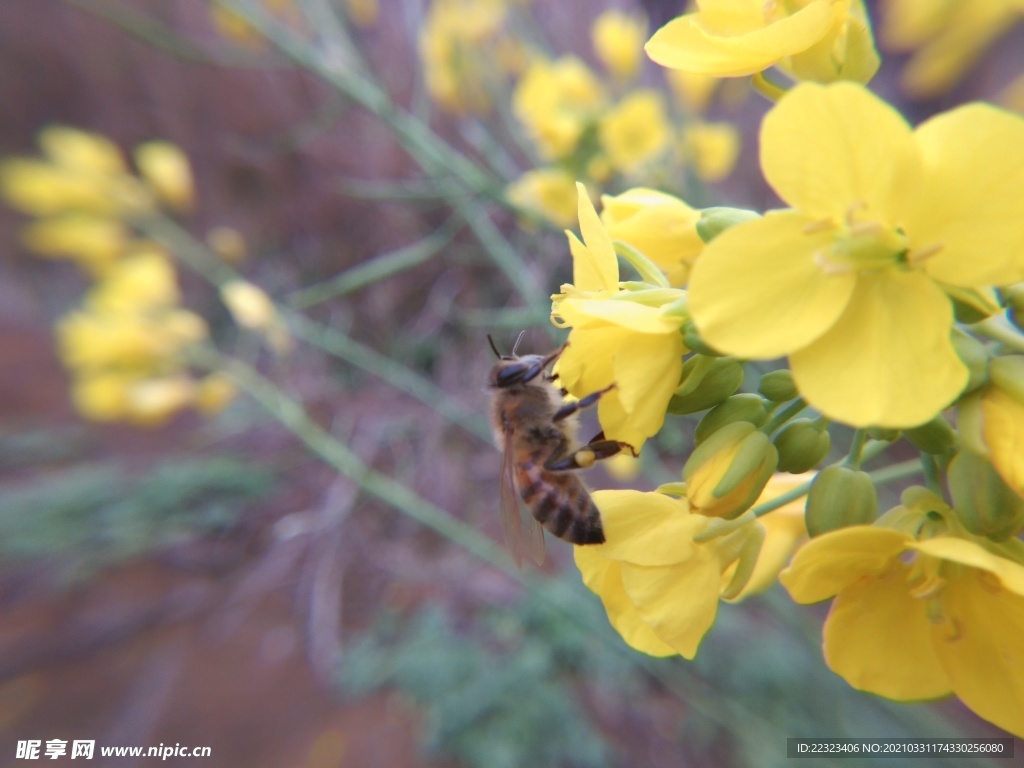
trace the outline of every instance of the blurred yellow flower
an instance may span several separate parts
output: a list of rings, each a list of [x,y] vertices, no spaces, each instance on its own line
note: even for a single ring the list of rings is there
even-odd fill
[[[709,122],[695,121],[686,126],[682,137],[685,155],[699,179],[707,183],[714,183],[720,181],[729,175],[735,167],[740,152],[740,136],[736,127],[730,122]]]
[[[685,499],[676,499],[656,492],[646,493],[632,490],[594,492],[592,496],[599,508],[606,537],[605,544],[574,547],[575,560],[586,586],[600,597],[612,625],[632,648],[654,656],[680,655],[692,660],[704,636],[714,621],[723,587],[723,573],[743,556],[750,557],[750,550],[744,546],[749,539],[759,545],[762,529],[752,518],[724,535],[707,537],[713,520],[691,512]]]
[[[521,122],[543,158],[549,160],[562,158],[572,153],[585,128],[592,124],[607,102],[606,90],[591,70],[576,57],[566,56],[552,62],[540,58],[531,64],[517,84],[513,97],[513,110],[517,119]]]
[[[582,185],[578,185],[578,211],[583,242],[567,231],[574,264],[574,285],[563,285],[561,293],[553,296],[552,321],[562,327],[571,327],[568,347],[556,363],[560,384],[578,398],[616,384],[598,403],[598,418],[608,438],[626,442],[639,452],[644,441],[659,430],[665,417],[667,405],[679,381],[685,349],[680,331],[685,316],[676,310],[685,293],[677,289],[652,285],[648,290],[626,290],[620,287],[618,265],[612,241],[597,215]]]
[[[143,248],[115,263],[87,296],[82,308],[63,317],[56,326],[59,355],[72,374],[72,399],[83,416],[99,421],[128,420],[140,425],[157,425],[182,408],[196,403],[199,393],[188,369],[187,350],[207,338],[207,327],[200,317],[178,306],[179,297],[173,268],[167,258],[155,247]],[[226,405],[228,397],[222,386],[220,392],[204,392],[203,408]]]
[[[684,106],[689,112],[697,115],[702,114],[707,110],[722,79],[716,76],[677,69],[667,69],[665,73],[666,80],[676,100]]]
[[[84,213],[70,213],[36,220],[25,226],[21,233],[22,241],[29,250],[44,256],[70,259],[95,276],[101,275],[119,258],[127,244],[129,236],[127,231],[119,219]]]
[[[134,153],[135,161],[142,178],[157,197],[173,209],[182,212],[190,210],[194,202],[194,195],[192,174],[187,156],[177,146],[165,141],[150,141],[136,147]]]
[[[518,207],[531,212],[561,227],[567,227],[575,223],[577,210],[575,178],[565,171],[557,168],[539,168],[525,173],[507,187],[506,193],[509,201]]]
[[[493,93],[497,86],[500,71],[491,53],[505,20],[506,8],[502,0],[435,0],[431,5],[419,37],[420,55],[428,92],[441,107],[455,114],[485,114],[491,107]]]
[[[696,232],[696,224],[702,214],[678,198],[655,190],[637,187],[615,196],[603,195],[601,219],[611,239],[624,242],[641,252],[663,270],[670,284],[678,288],[686,284],[691,267],[704,248],[704,242]]]
[[[221,298],[240,327],[260,332],[274,351],[283,354],[290,349],[291,339],[272,301],[262,289],[255,285],[246,281],[236,279],[223,284],[220,289]]]
[[[995,39],[1009,31],[1024,14],[1024,3],[1019,0],[972,0],[968,3],[957,0],[888,0],[881,4],[882,18],[880,37],[885,47],[895,51],[914,51],[901,73],[901,86],[909,94],[918,98],[934,97],[947,92],[991,45]]]
[[[900,701],[927,699],[954,693],[979,716],[1018,736],[1024,736],[1024,669],[1024,567],[1008,546],[1000,548],[956,529],[949,507],[928,491],[913,488],[904,493],[903,505],[890,511],[873,526],[851,526],[820,535],[802,546],[780,578],[797,603],[814,603],[835,596],[824,627],[824,654],[829,667],[855,688]]]
[[[861,0],[798,0],[791,2],[752,0],[698,0],[698,11],[673,20],[657,31],[645,47],[648,55],[662,66],[722,77],[743,77],[776,66],[794,79],[827,82],[843,79],[866,83],[872,78],[880,63],[872,38],[869,22]]]
[[[639,73],[642,61],[644,44],[647,34],[647,20],[641,16],[627,14],[613,9],[604,12],[597,17],[591,28],[591,37],[595,53],[608,72],[620,80],[631,80]]]
[[[786,355],[800,394],[827,417],[858,426],[912,427],[927,422],[961,393],[969,373],[952,346],[953,309],[943,286],[980,287],[1013,283],[1024,277],[1024,224],[1019,217],[1019,200],[1024,199],[1024,175],[1005,172],[1024,160],[1024,120],[989,106],[974,103],[940,115],[912,130],[898,113],[862,87],[848,82],[825,86],[807,83],[796,86],[764,119],[761,132],[761,165],[767,181],[793,209],[768,213],[764,218],[736,225],[712,240],[694,267],[690,281],[690,309],[702,339],[724,353],[747,359],[770,359]]]
[[[671,130],[668,121],[664,99],[661,93],[652,89],[639,89],[633,91],[599,119],[598,130],[599,141],[614,169],[631,175],[654,161],[664,152],[670,142]]]
[[[369,29],[376,25],[379,15],[379,0],[345,0],[345,6],[348,17],[354,25],[362,29]]]

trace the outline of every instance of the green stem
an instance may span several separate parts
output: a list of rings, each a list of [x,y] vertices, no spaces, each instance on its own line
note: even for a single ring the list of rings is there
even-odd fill
[[[996,341],[1015,352],[1024,353],[1024,336],[1004,315],[1000,314],[992,316],[981,322],[969,326],[969,330],[979,335]]]
[[[868,437],[866,429],[856,429],[854,433],[850,448],[847,456],[843,462],[844,465],[855,470],[859,470],[862,462],[862,452]]]
[[[807,407],[807,403],[802,398],[798,398],[785,408],[772,417],[760,430],[766,434],[770,435],[779,428],[797,415]]]
[[[925,453],[921,453],[920,460],[920,466],[925,478],[926,485],[932,492],[941,497],[943,497],[942,486],[939,469],[935,457],[931,454]]]

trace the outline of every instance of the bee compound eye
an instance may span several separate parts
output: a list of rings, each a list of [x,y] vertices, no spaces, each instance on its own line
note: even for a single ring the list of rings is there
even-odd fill
[[[530,366],[519,364],[504,367],[498,370],[495,375],[495,383],[499,386],[506,386],[526,380],[528,374],[530,370]]]

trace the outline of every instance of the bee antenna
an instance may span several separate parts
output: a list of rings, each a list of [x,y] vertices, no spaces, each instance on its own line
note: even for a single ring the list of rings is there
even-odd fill
[[[488,333],[487,338],[489,343],[492,350],[495,354],[497,358],[501,359],[501,355],[496,346],[491,335]]]
[[[513,357],[515,356],[519,345],[526,332],[527,331],[523,330],[519,334],[514,345],[511,353]]]

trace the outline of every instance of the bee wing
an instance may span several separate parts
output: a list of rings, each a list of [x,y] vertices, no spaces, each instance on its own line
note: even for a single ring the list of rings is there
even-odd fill
[[[511,431],[506,429],[503,450],[500,484],[500,511],[502,528],[507,546],[517,567],[521,568],[524,553],[540,566],[545,558],[545,544],[543,528],[532,516],[520,501],[516,490],[513,457],[511,446]]]

